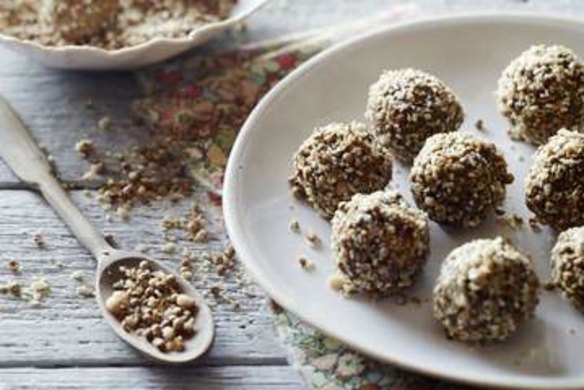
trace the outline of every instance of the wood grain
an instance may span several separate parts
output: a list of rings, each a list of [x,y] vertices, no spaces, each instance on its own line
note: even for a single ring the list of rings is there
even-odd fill
[[[159,368],[146,368],[142,367],[128,368],[64,368],[50,369],[28,368],[7,369],[2,372],[0,389],[37,389],[42,388],[79,389],[186,389],[223,390],[293,390],[305,388],[292,367],[272,366],[260,367],[238,366],[227,367],[200,367],[192,369]]]
[[[216,389],[294,389],[303,387],[295,370],[287,366],[285,350],[275,338],[266,300],[257,289],[245,288],[234,277],[226,280],[211,272],[198,271],[194,284],[203,291],[217,285],[224,286],[243,305],[238,312],[225,303],[214,307],[217,324],[217,339],[210,354],[192,367],[178,369],[153,366],[118,340],[103,322],[93,300],[77,297],[75,290],[78,283],[70,278],[72,271],[83,270],[88,284],[93,282],[93,261],[38,195],[19,182],[4,164],[0,164],[0,283],[14,278],[4,269],[3,262],[13,258],[20,260],[24,267],[21,280],[38,274],[45,275],[53,287],[53,294],[41,308],[32,308],[24,302],[0,295],[0,388],[37,388],[41,385],[56,388],[193,388]],[[143,94],[134,72],[100,73],[62,72],[44,68],[0,47],[0,93],[9,99],[39,141],[55,159],[61,177],[76,184],[80,188],[95,188],[95,184],[79,179],[88,167],[78,156],[73,146],[80,138],[90,137],[102,148],[119,151],[148,138],[148,132],[135,125],[128,114],[131,102]],[[396,2],[392,0],[277,0],[249,21],[247,32],[234,42],[228,36],[214,41],[212,45],[226,46],[273,37],[283,33],[306,30],[369,15]],[[123,247],[132,248],[139,243],[149,243],[151,254],[164,259],[170,265],[178,265],[177,256],[163,254],[160,249],[162,239],[158,224],[163,215],[184,212],[188,202],[179,205],[161,204],[136,210],[130,221],[106,220],[104,211],[95,203],[92,192],[75,191],[72,198],[102,231],[114,234]],[[416,2],[424,14],[431,15],[482,9],[535,10],[579,16],[584,15],[584,2],[576,0],[421,0]],[[179,246],[199,252],[220,252],[226,239],[220,232],[220,208],[208,208],[214,240],[202,246],[179,240]],[[111,116],[114,125],[111,131],[97,130],[97,120],[104,115]],[[31,236],[39,232],[44,233],[48,248],[41,250],[34,246]],[[202,203],[209,202],[202,191],[194,195]],[[85,107],[89,99],[96,105],[94,112]]]

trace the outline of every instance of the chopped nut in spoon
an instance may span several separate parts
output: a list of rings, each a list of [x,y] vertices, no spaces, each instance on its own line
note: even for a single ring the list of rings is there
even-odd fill
[[[105,302],[106,309],[118,319],[126,332],[145,337],[148,342],[163,352],[181,352],[185,350],[185,341],[195,336],[194,326],[198,308],[193,298],[181,292],[174,276],[159,270],[153,270],[147,261],[143,261],[136,267],[129,267],[121,266],[118,270],[122,273],[123,277],[113,284],[114,291]]]

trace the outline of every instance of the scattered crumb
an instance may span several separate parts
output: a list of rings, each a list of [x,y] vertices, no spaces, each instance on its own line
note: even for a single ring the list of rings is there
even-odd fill
[[[306,234],[306,239],[311,247],[314,248],[316,248],[320,246],[321,244],[321,239],[313,232],[308,232],[307,236]]]
[[[484,126],[484,121],[482,119],[478,119],[475,124],[475,128],[479,131],[484,131],[486,130]]]
[[[575,329],[574,328],[570,328],[569,330],[569,334],[574,335],[578,334],[577,333]]]
[[[70,278],[77,281],[81,281],[84,279],[84,275],[82,270],[76,270],[70,274]]]
[[[227,294],[226,293],[226,292],[222,287],[218,286],[214,286],[209,289],[213,298],[214,298],[216,302],[221,302],[228,303],[232,308],[233,309],[237,311],[241,309],[241,307],[240,303],[235,300]]]
[[[193,203],[184,217],[178,217],[166,216],[161,220],[160,225],[163,231],[176,230],[181,230],[185,232],[186,239],[198,243],[207,242],[210,237],[207,228],[207,224],[203,209],[197,204]]]
[[[95,150],[93,141],[88,139],[83,139],[79,141],[78,141],[75,146],[76,151],[84,158],[87,158],[94,153]]]
[[[140,243],[135,246],[134,250],[138,252],[147,253],[149,250],[148,244]]]
[[[167,242],[162,245],[161,249],[164,253],[169,254],[175,253],[176,249],[176,244],[172,242]]]
[[[183,278],[187,280],[191,280],[193,276],[193,270],[192,261],[194,257],[193,253],[186,250],[183,254],[180,267],[179,272]]]
[[[299,257],[298,261],[302,269],[307,270],[305,271],[310,271],[314,270],[316,266],[314,262],[312,260],[308,259],[305,257]]]
[[[0,294],[9,294],[15,297],[19,298],[21,295],[22,290],[22,286],[19,282],[13,281],[4,284],[0,284]]]
[[[528,222],[532,230],[536,233],[542,232],[541,231],[542,229],[540,224],[536,217],[532,217],[530,218],[529,218]]]
[[[44,277],[36,276],[38,277],[33,277],[28,288],[24,291],[26,296],[28,297],[28,301],[32,306],[37,307],[43,302],[43,300],[51,294],[51,286]]]
[[[120,219],[125,220],[129,219],[130,213],[130,206],[127,204],[123,204],[116,209],[116,213]]]
[[[552,282],[548,282],[544,284],[543,287],[544,290],[550,292],[554,291],[556,289],[556,285]]]
[[[355,289],[349,281],[341,274],[337,272],[328,278],[327,283],[330,288],[335,291],[340,293],[344,296],[348,297],[356,293]]]
[[[100,118],[98,122],[98,128],[101,130],[108,130],[111,126],[111,119],[109,116],[105,116],[101,118]]]
[[[296,233],[300,233],[301,230],[299,221],[295,218],[290,219],[289,228],[292,232]]]
[[[503,213],[502,215],[498,215],[497,217],[497,221],[512,229],[517,229],[523,226],[524,220],[523,222],[523,218],[516,214]]]
[[[113,234],[109,233],[103,235],[104,240],[110,245],[115,248],[119,248],[119,246]]]
[[[96,162],[98,163],[91,164],[88,171],[83,174],[82,179],[87,180],[95,180],[99,179],[102,174],[104,173],[105,169],[105,165],[101,162]]]
[[[13,274],[17,274],[21,272],[22,268],[21,263],[18,261],[14,259],[7,261],[6,266],[7,270]]]
[[[46,247],[46,242],[45,244],[44,237],[39,233],[38,233],[33,236],[33,241],[36,246],[41,249]]]
[[[207,267],[212,267],[219,276],[223,276],[228,274],[235,268],[236,262],[236,254],[235,250],[231,244],[227,244],[224,249],[222,254],[216,256],[208,255],[210,254],[204,256],[204,261]]]
[[[85,298],[89,298],[95,296],[93,288],[87,285],[83,284],[76,287],[76,294],[81,297]]]
[[[65,264],[62,261],[54,259],[49,260],[56,266],[56,267],[60,269],[64,268]]]
[[[511,129],[507,131],[507,133],[511,140],[518,142],[521,142],[526,141],[524,136],[522,135],[517,131],[515,130]]]

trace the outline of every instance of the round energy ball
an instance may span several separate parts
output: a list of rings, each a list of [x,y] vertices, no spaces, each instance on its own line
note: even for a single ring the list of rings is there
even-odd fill
[[[300,147],[293,158],[293,174],[289,180],[293,193],[297,198],[304,199],[316,209],[325,219],[331,219],[340,202],[350,200],[352,196],[358,193],[370,193],[384,188],[390,180],[392,175],[392,162],[390,152],[376,141],[375,137],[368,131],[365,125],[357,122],[350,123],[332,123],[322,128],[318,128]]]
[[[578,57],[568,48],[556,45],[548,46],[539,44],[528,49],[508,65],[498,82],[497,101],[500,111],[509,121],[512,127],[511,132],[514,136],[525,139],[537,145],[544,143],[561,128],[576,130],[581,130],[584,123],[584,66]]]
[[[526,203],[528,207],[536,216],[540,223],[549,225],[560,231],[573,227],[584,225],[584,135],[573,131],[561,130],[554,136],[547,143],[539,148],[535,155],[535,159],[526,179],[525,188]]]
[[[453,250],[443,262],[433,296],[433,308],[434,316],[444,328],[449,338],[467,342],[482,342],[504,340],[516,331],[521,324],[533,317],[539,298],[539,283],[529,259],[500,237],[493,239],[480,239],[469,242]]]
[[[356,194],[350,201],[341,203],[332,220],[332,246],[339,271],[356,291],[360,291],[380,296],[397,292],[414,284],[423,269],[429,252],[429,231],[428,222],[424,213],[409,207],[400,194],[394,191],[385,192],[379,191],[371,194]]]
[[[479,140],[469,134],[459,133],[445,133],[435,135],[429,138],[415,160],[410,174],[411,188],[417,206],[427,212],[430,219],[443,224],[473,227],[478,225],[503,202],[506,192],[505,186],[513,182],[513,177],[508,171],[506,162],[494,144]]]
[[[551,254],[552,277],[554,285],[558,287],[562,293],[574,306],[578,310],[584,312],[584,227],[578,227],[566,230],[560,234]]]
[[[366,117],[373,125],[374,131],[397,158],[405,162],[410,163],[422,148],[426,139],[434,134],[455,131],[461,126],[464,117],[463,110],[452,90],[436,77],[421,71],[413,69],[384,71],[378,80],[370,88],[366,113]]]

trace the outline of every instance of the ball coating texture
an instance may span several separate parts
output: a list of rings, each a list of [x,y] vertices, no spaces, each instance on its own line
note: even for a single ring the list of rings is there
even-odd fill
[[[584,123],[584,66],[579,58],[568,48],[556,45],[549,46],[543,45],[531,47],[510,63],[498,81],[497,100],[500,112],[510,121],[512,135],[525,139],[537,145],[544,143],[560,129],[582,130]]]
[[[380,191],[370,194],[357,194],[350,201],[341,203],[332,221],[332,246],[338,268],[341,273],[356,290],[378,295],[385,295],[397,292],[413,285],[418,278],[425,264],[429,251],[429,230],[427,218],[424,213],[408,206],[400,194],[394,191]]]
[[[331,219],[340,202],[350,200],[352,196],[358,193],[370,193],[383,189],[390,181],[392,174],[392,160],[389,151],[376,141],[375,137],[369,132],[364,124],[353,122],[351,123],[334,123],[318,129],[302,144],[293,158],[293,174],[289,180],[293,193],[296,197],[304,199],[316,209],[325,219]]]
[[[434,134],[455,131],[459,128],[463,121],[464,116],[462,107],[452,90],[436,77],[419,70],[411,69],[391,70],[383,72],[379,79],[370,87],[366,115],[367,119],[372,123],[374,131],[397,158],[405,162],[410,163],[422,148],[426,139]]]
[[[566,230],[560,234],[551,254],[552,278],[554,285],[559,288],[562,293],[574,306],[579,311],[584,312],[584,227],[578,227]]]
[[[455,249],[448,255],[442,265],[433,296],[433,315],[444,328],[448,337],[456,340],[473,343],[480,343],[503,340],[515,333],[520,326],[533,316],[539,300],[539,283],[529,259],[501,238],[474,240]]]
[[[536,152],[533,164],[526,179],[525,186],[526,205],[536,216],[540,223],[549,225],[559,231],[578,226],[584,225],[584,135],[573,131],[561,130]]]
[[[505,160],[494,144],[479,140],[469,134],[461,133],[443,133],[430,137],[415,160],[410,174],[411,188],[417,206],[428,213],[430,219],[443,224],[473,227],[478,225],[503,202],[506,194],[506,186],[513,181],[513,177],[509,172]]]

